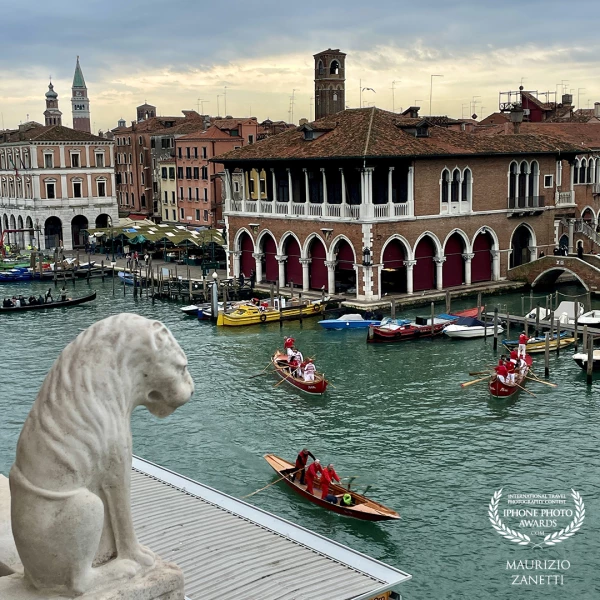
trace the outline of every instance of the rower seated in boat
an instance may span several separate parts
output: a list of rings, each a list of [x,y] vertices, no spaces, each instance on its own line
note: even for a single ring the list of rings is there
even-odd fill
[[[502,359],[500,359],[499,363],[495,368],[496,375],[498,380],[502,383],[507,383],[508,370]]]
[[[312,359],[308,358],[304,365],[303,371],[304,381],[308,382],[315,380],[315,374],[316,368]]]

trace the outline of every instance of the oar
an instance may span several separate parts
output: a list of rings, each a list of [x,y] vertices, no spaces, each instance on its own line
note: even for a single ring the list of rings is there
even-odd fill
[[[489,379],[489,377],[486,377],[482,378],[466,382],[462,383],[461,386],[463,388],[467,387],[476,383]]]
[[[537,378],[538,377],[532,377],[526,376],[526,378],[531,380],[537,382],[547,385],[551,387],[558,387],[557,384],[551,383],[552,382],[547,382]]]
[[[537,396],[533,393],[529,391],[523,387],[516,383],[513,385],[515,385],[519,388],[532,396],[537,398]]]
[[[268,373],[267,373],[263,371],[263,372],[257,374],[249,377],[247,378],[252,379],[261,376],[270,374]]]
[[[278,386],[285,381],[287,380],[284,378],[282,378],[281,381],[277,382],[273,387],[277,387]]]
[[[486,374],[491,374],[491,371],[481,371],[479,372],[469,372],[469,376],[472,376]]]
[[[254,495],[261,491],[262,491],[275,484],[290,476],[291,475],[295,474],[302,470],[303,469],[298,469],[298,470],[288,473],[275,481],[247,495],[242,497],[242,499],[244,499]]]

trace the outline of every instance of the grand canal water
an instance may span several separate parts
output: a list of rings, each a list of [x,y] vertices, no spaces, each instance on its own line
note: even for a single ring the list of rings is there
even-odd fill
[[[71,309],[1,316],[0,323],[3,363],[0,372],[0,472],[8,474],[20,429],[48,369],[62,348],[83,329],[99,319],[126,310],[165,321],[187,353],[197,392],[191,401],[166,420],[159,421],[142,408],[133,415],[134,452],[139,455],[239,498],[275,480],[262,455],[268,451],[291,458],[306,445],[324,462],[333,461],[340,475],[358,475],[359,489],[371,484],[370,495],[402,513],[402,521],[378,524],[360,523],[331,514],[299,498],[284,486],[275,485],[249,499],[258,506],[407,571],[415,578],[401,590],[404,599],[599,598],[600,584],[597,565],[600,547],[599,381],[587,389],[584,375],[570,358],[572,350],[551,359],[551,376],[560,386],[556,389],[532,383],[528,387],[537,397],[523,393],[516,401],[490,401],[483,383],[463,390],[459,386],[470,370],[480,370],[494,360],[491,342],[438,340],[386,346],[366,345],[364,332],[323,332],[315,321],[226,330],[182,316],[175,304],[133,299],[131,287],[112,296],[112,283],[91,282],[100,295],[95,303]],[[570,489],[578,491],[585,502],[586,518],[578,534],[552,548],[534,550],[513,544],[494,531],[487,516],[491,495],[503,488],[502,508],[509,493],[567,493],[567,507],[573,508]],[[323,398],[305,397],[270,376],[248,379],[266,366],[272,350],[282,344],[283,334],[292,334],[306,355],[315,356],[317,365],[334,384]],[[515,585],[506,561],[568,559],[571,568],[563,571],[562,585]],[[500,303],[520,314],[520,295],[493,297],[487,304]],[[2,296],[29,291],[29,285],[2,286]],[[561,575],[555,571],[526,571],[525,575]],[[84,295],[88,284],[78,282],[75,295]],[[557,526],[564,527],[571,519],[562,519]],[[518,520],[503,520],[514,528]]]

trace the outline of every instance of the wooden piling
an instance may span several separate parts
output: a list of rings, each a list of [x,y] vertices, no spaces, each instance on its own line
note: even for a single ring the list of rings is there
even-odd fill
[[[527,336],[528,334],[528,319],[529,318],[525,317],[524,322],[524,331]]]
[[[113,298],[115,295],[115,269],[113,266],[112,273],[112,288]]]
[[[544,371],[546,379],[547,378],[549,377],[549,367],[550,345],[550,336],[549,332],[545,332],[545,366]]]
[[[155,285],[154,270],[152,264],[151,267],[151,278],[152,276],[151,285],[151,290],[152,304],[156,303],[155,302]]]
[[[557,338],[556,353],[558,357],[560,354],[560,319],[556,318],[556,332]]]
[[[552,297],[549,295],[547,295],[545,300],[545,305],[546,315],[548,314],[549,310],[549,301],[551,302],[550,298]]]
[[[431,302],[431,333],[432,339],[434,336],[434,325],[435,315],[434,302]]]
[[[574,337],[575,341],[574,346],[575,352],[577,352],[578,346],[578,319],[579,317],[577,307],[576,308],[575,312],[574,327]]]
[[[102,281],[104,282],[105,271],[104,268],[104,260],[102,260],[101,263],[101,273]]]
[[[487,315],[485,309],[482,314],[482,320],[484,323],[484,342],[488,341],[487,340]]]
[[[138,290],[137,289],[137,271],[134,271],[133,276],[133,296],[135,300],[137,297]]]
[[[525,316],[524,299],[524,295],[521,295],[521,315]]]
[[[591,301],[591,293],[589,290],[586,294],[586,311],[590,311],[592,310]]]
[[[531,288],[530,293],[530,297],[529,295],[530,303],[529,311],[530,313],[533,309],[533,291]]]
[[[555,305],[554,310],[555,308],[555,311],[559,304],[559,293],[557,290],[555,293]]]
[[[536,323],[535,334],[536,336],[539,335],[539,331],[540,311],[540,305],[538,304],[536,308]]]
[[[445,310],[446,314],[449,314],[451,309],[451,295],[449,290],[447,290],[445,294]]]
[[[392,298],[390,302],[390,304],[391,318],[394,319],[396,318],[396,302],[394,298]]]
[[[275,294],[274,285],[272,282],[270,285],[270,306],[273,307],[274,307],[274,300]]]
[[[493,347],[494,351],[497,351],[498,343],[498,309],[499,308],[495,307],[494,312],[494,336]]]
[[[588,386],[592,384],[593,362],[593,351],[594,347],[593,340],[593,336],[590,336],[590,339],[588,341],[588,355],[586,375],[586,382]]]
[[[506,339],[510,339],[510,315],[507,308],[507,310],[506,317],[507,315],[506,322]]]
[[[477,298],[477,320],[481,319],[482,307],[482,293],[478,291]]]

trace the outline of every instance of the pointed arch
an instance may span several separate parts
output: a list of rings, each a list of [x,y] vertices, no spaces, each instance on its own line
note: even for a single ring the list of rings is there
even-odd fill
[[[450,198],[451,202],[455,203],[459,202],[460,198],[461,184],[461,173],[459,169],[455,168],[452,173],[451,187],[450,194]]]
[[[455,234],[461,237],[463,241],[464,245],[464,252],[471,252],[471,242],[468,236],[461,228],[455,228],[449,232],[443,242],[444,253],[449,239]]]
[[[309,269],[309,289],[321,289],[328,286],[328,270],[325,264],[327,257],[327,246],[324,240],[316,233],[312,233],[306,238],[303,250],[303,258],[310,258]]]
[[[413,292],[422,291],[436,288],[436,269],[435,258],[442,256],[441,248],[438,240],[436,236],[429,232],[424,232],[417,240],[414,249],[414,255],[416,262],[413,272]]]
[[[357,263],[356,252],[353,245],[349,238],[342,234],[340,234],[334,238],[330,245],[328,255],[328,260],[332,261],[336,261],[336,248],[341,241],[347,242],[351,249],[354,257],[353,262]]]
[[[403,236],[399,234],[394,234],[388,238],[383,245],[380,255],[380,264],[384,264],[384,256],[386,248],[392,241],[396,240],[402,244],[404,248],[405,256],[405,260],[413,260],[414,255],[413,253],[413,249],[407,239]]]
[[[578,183],[582,184],[586,183],[587,169],[587,159],[583,157],[580,161],[579,168],[579,179]]]
[[[471,263],[471,282],[474,283],[484,281],[489,281],[493,279],[493,250],[499,250],[499,242],[495,231],[487,227],[482,227],[473,235],[472,251],[473,257]]]
[[[441,203],[448,203],[449,199],[450,176],[450,172],[448,168],[444,168],[441,175],[440,184],[440,199]]]
[[[332,74],[339,74],[340,67],[340,63],[337,59],[333,59],[330,64],[330,68],[329,73]]]
[[[268,282],[276,282],[279,278],[279,270],[276,257],[278,253],[277,243],[275,237],[270,230],[266,229],[261,231],[255,243],[255,246],[260,253],[264,254],[264,280]]]
[[[302,247],[302,258],[311,258],[310,252],[311,246],[315,240],[319,240],[322,244],[325,249],[327,249],[327,245],[324,239],[320,235],[315,232],[311,232],[306,238]]]
[[[469,249],[470,245],[468,237],[461,229],[456,229],[449,233],[444,242],[444,254],[445,260],[442,267],[443,283],[444,287],[454,287],[462,285],[465,281],[465,262],[463,256]]]
[[[413,250],[413,256],[417,257],[416,256],[416,250],[417,246],[423,238],[428,237],[432,239],[436,252],[435,256],[439,257],[443,256],[443,249],[439,239],[433,232],[429,231],[424,231],[426,232],[421,233],[417,239],[414,245]]]
[[[239,264],[240,272],[244,274],[245,277],[249,277],[253,270],[256,272],[256,262],[254,257],[255,251],[255,247],[253,237],[247,229],[243,228],[237,231],[234,240],[234,250],[241,252]]]
[[[590,221],[590,220],[595,223],[596,221],[596,214],[594,210],[591,206],[587,205],[581,210],[581,218],[585,221]],[[591,220],[589,217],[585,218],[589,214],[591,214]]]
[[[329,259],[336,262],[334,275],[335,291],[351,293],[357,290],[357,282],[355,265],[357,262],[356,251],[351,241],[345,235],[338,235],[333,241],[330,246]]]
[[[244,227],[238,229],[234,237],[233,244],[233,249],[237,251],[242,250],[240,242],[243,234],[248,235],[252,241],[253,245],[253,252],[255,247],[254,239],[250,231]]]
[[[278,247],[279,254],[285,254],[284,250],[290,236],[294,238],[297,243],[299,248],[302,248],[302,243],[301,245],[300,240],[296,234],[293,231],[289,230],[282,234]]]
[[[380,276],[379,285],[380,294],[383,295],[387,293],[407,293],[407,277],[406,260],[412,260],[412,249],[408,241],[402,236],[398,234],[394,234],[387,239],[382,248],[379,263],[383,266],[379,271]]]
[[[287,256],[285,263],[285,282],[298,286],[302,286],[303,282],[303,273],[302,266],[300,262],[301,254],[301,246],[298,238],[293,232],[288,231],[281,237],[280,244],[280,254]]]

